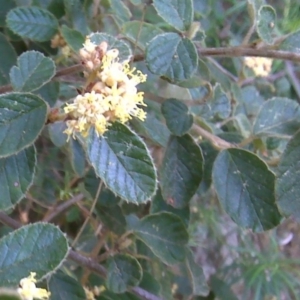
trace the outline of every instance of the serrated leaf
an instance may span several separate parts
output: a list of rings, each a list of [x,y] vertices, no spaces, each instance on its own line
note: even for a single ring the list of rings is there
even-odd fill
[[[169,129],[174,135],[181,136],[185,134],[191,127],[193,123],[193,117],[189,112],[188,108],[185,104],[180,101],[176,99],[171,98],[164,101],[161,107],[161,110],[166,120],[166,123]]]
[[[162,190],[158,189],[156,194],[153,198],[152,202],[151,203],[150,213],[152,214],[156,213],[163,212],[163,211],[172,213],[180,218],[185,225],[187,228],[189,223],[190,217],[190,210],[189,206],[187,206],[181,209],[175,208],[165,202],[162,196],[161,191]]]
[[[50,40],[54,36],[58,29],[58,22],[56,18],[52,14],[46,10],[34,6],[30,7],[18,7],[11,10],[7,15],[6,21],[7,25],[13,32],[22,37],[41,42]]]
[[[182,31],[188,30],[193,20],[194,13],[193,8],[193,4],[192,0],[179,1],[175,0],[153,0],[153,4],[159,16],[163,18],[165,21],[176,29]]]
[[[120,61],[128,60],[129,59],[131,55],[131,51],[127,43],[114,37],[110,35],[105,33],[101,33],[97,32],[98,33],[93,33],[89,35],[90,41],[98,46],[101,42],[106,41],[108,44],[108,50],[113,49],[115,48],[119,50],[119,56]]]
[[[16,63],[17,57],[15,50],[11,44],[7,39],[1,32],[0,35],[0,54],[1,52],[0,59],[0,84],[3,85],[9,83],[9,72],[12,66]]]
[[[87,153],[89,159],[94,168],[97,175],[102,179],[106,186],[119,196],[129,202],[137,203],[143,203],[149,200],[156,190],[156,172],[151,158],[143,141],[133,132],[127,127],[119,123],[114,123],[109,129],[104,136],[98,137],[94,130],[91,130],[88,140]]]
[[[181,208],[187,205],[197,190],[202,178],[203,169],[202,162],[203,164],[203,159],[201,151],[199,147],[192,138],[192,137],[187,134],[181,137],[171,136],[165,153],[160,172],[160,183],[163,197],[167,203],[177,208]]]
[[[0,241],[0,251],[1,255],[0,260],[0,286],[13,286],[17,285],[21,279],[29,276],[31,271],[37,273],[36,279],[39,280],[55,270],[64,260],[68,252],[68,246],[66,238],[59,228],[51,224],[41,223],[41,222],[24,226],[3,237]]]
[[[0,288],[0,300],[22,300],[18,292],[14,289],[14,290],[12,289]]]
[[[286,98],[275,97],[263,103],[259,112],[253,128],[253,133],[258,136],[269,136],[284,137],[292,135],[300,128],[300,107],[298,103],[290,99]]]
[[[106,285],[108,289],[115,293],[123,293],[130,287],[138,285],[142,278],[142,268],[138,261],[133,257],[129,255],[125,254],[116,254],[108,259],[107,274]]]
[[[298,131],[291,139],[287,145],[283,153],[278,166],[277,171],[277,176],[275,186],[276,201],[280,211],[284,216],[288,216],[292,215],[294,217],[299,221],[300,219],[300,205],[299,196],[300,188],[299,183],[300,147],[300,131]]]
[[[98,200],[96,207],[96,211],[101,221],[106,227],[109,231],[113,232],[118,235],[123,235],[126,231],[126,220],[124,215],[121,209],[118,205],[112,206],[102,206]]]
[[[192,252],[189,250],[187,250],[186,265],[191,279],[191,283],[193,290],[193,295],[196,296],[207,296],[209,293],[209,288],[206,282],[206,279],[202,269],[195,261]]]
[[[299,30],[295,32],[287,36],[287,38],[279,45],[280,50],[291,51],[291,52],[300,53],[300,30]]]
[[[143,22],[137,21],[131,21],[123,24],[122,29],[121,29],[123,33],[131,42],[135,44],[143,50],[145,50],[146,46],[152,38],[153,38],[157,35],[163,33],[163,31],[155,25]]]
[[[51,58],[45,57],[42,53],[35,51],[27,51],[17,58],[17,66],[13,66],[10,72],[10,79],[14,90],[18,91],[29,92],[35,90],[39,88],[51,80],[55,73],[56,68],[54,62]]]
[[[146,50],[146,62],[150,71],[155,74],[167,77],[172,81],[181,81],[190,78],[196,70],[198,63],[198,57],[195,46],[189,39],[185,38],[181,38],[178,34],[174,33],[164,33],[157,36],[151,40]]]
[[[274,33],[276,18],[276,13],[273,7],[268,5],[264,5],[263,7],[262,5],[258,11],[257,20],[257,32],[261,39],[268,44],[273,44],[274,40]]]
[[[188,234],[184,225],[178,216],[168,212],[159,212],[161,213],[152,214],[145,217],[138,222],[134,229],[135,235],[147,245],[157,257],[158,257],[165,263],[170,265],[178,263],[178,261],[183,261],[185,257],[185,246],[188,242]]]
[[[36,152],[34,147],[30,147],[22,151],[15,155],[5,158],[0,158],[0,192],[1,196],[0,201],[0,210],[6,210],[14,206],[25,196],[26,192],[32,184],[35,173],[36,157]]]
[[[108,12],[115,16],[115,21],[116,19],[117,24],[121,24],[124,22],[129,21],[132,16],[132,15],[129,8],[128,9],[128,5],[123,2],[125,1],[119,0],[108,0],[109,2],[110,8]]]
[[[9,93],[7,94],[0,95],[0,157],[12,155],[28,146],[32,144],[40,133],[45,124],[47,111],[47,107],[45,102],[37,96],[29,93]]]
[[[259,157],[252,153],[244,150],[234,148],[221,151],[215,160],[212,175],[214,186],[216,190],[218,198],[225,210],[233,220],[241,227],[250,228],[255,232],[259,232],[270,229],[279,224],[281,217],[278,211],[275,201],[274,189],[275,177],[273,173],[269,170],[267,166]]]
[[[83,46],[84,40],[85,42],[85,38],[79,31],[70,28],[65,25],[64,24],[61,28],[61,32],[62,36],[68,45],[73,51],[78,52]]]
[[[37,90],[34,91],[34,95],[35,94],[39,96],[45,101],[47,102],[50,107],[53,107],[56,103],[57,100],[59,96],[60,84],[58,81],[50,81]]]
[[[84,290],[81,284],[73,278],[61,272],[52,275],[50,279],[48,284],[48,288],[51,293],[51,299],[60,300],[84,300],[86,299],[86,295]]]

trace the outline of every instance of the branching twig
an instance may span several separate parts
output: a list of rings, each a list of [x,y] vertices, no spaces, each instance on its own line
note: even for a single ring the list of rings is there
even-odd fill
[[[100,275],[100,276],[105,278],[107,273],[106,269],[101,265],[99,264],[94,260],[88,257],[86,257],[80,254],[73,250],[70,250],[68,254],[68,259],[69,259],[75,262],[81,266],[87,268],[96,274]],[[130,291],[141,299],[146,300],[162,300],[161,298],[139,287],[134,287],[130,289]],[[19,229],[22,225],[20,222],[16,221],[7,215],[2,212],[0,212],[0,222],[14,229]]]
[[[60,214],[66,210],[72,205],[80,201],[84,198],[84,194],[80,194],[64,202],[51,210],[49,214],[46,214],[42,221],[48,222],[52,221],[56,216]]]
[[[295,73],[293,64],[292,63],[287,61],[286,63],[285,61],[286,72],[296,93],[298,97],[298,103],[300,100],[300,82]]]

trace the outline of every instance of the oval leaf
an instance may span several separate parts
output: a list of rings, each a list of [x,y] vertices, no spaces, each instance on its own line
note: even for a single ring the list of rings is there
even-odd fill
[[[300,108],[299,104],[295,101],[285,98],[275,97],[263,103],[263,104],[259,112],[253,128],[253,133],[258,136],[271,136],[284,137],[292,135],[300,128]]]
[[[46,10],[34,6],[30,7],[20,7],[10,10],[7,16],[6,21],[8,27],[15,33],[24,38],[28,38],[32,40],[39,41],[48,41],[54,36],[58,29],[58,22],[56,18],[51,13]]]
[[[5,158],[0,158],[0,192],[1,196],[0,203],[0,210],[6,210],[12,207],[18,203],[25,195],[28,189],[31,185],[34,177],[35,172],[36,158],[36,152],[34,146],[21,151],[16,155]]]
[[[286,216],[292,215],[294,217],[299,221],[300,219],[300,203],[299,199],[300,187],[299,182],[300,176],[299,172],[300,160],[300,130],[292,138],[287,145],[285,150],[281,158],[277,171],[277,177],[275,185],[276,200],[280,211]]]
[[[221,151],[216,159],[214,164],[212,176],[215,188],[219,199],[225,210],[229,215],[239,226],[252,229],[257,232],[270,229],[279,224],[281,217],[275,203],[274,188],[275,176],[268,168],[266,164],[255,155],[245,150],[235,149],[229,149]]]
[[[9,72],[12,66],[16,63],[17,57],[15,50],[12,45],[8,41],[6,37],[1,33],[0,34],[0,54],[1,52],[0,59],[0,84],[3,85],[9,83]]]
[[[299,30],[295,32],[287,36],[287,37],[279,46],[281,50],[289,51],[293,52],[300,53],[300,30]]]
[[[153,252],[154,254],[167,264],[175,264],[179,261],[183,261],[185,257],[185,246],[188,242],[188,234],[185,226],[178,216],[168,212],[162,212],[160,213],[152,214],[145,217],[139,221],[135,226],[134,231],[137,237],[143,241]]]
[[[110,35],[105,33],[101,33],[97,32],[98,33],[93,33],[89,35],[91,42],[97,45],[98,45],[105,40],[108,44],[108,51],[109,49],[113,49],[115,48],[119,50],[119,56],[120,61],[128,60],[129,59],[131,55],[131,51],[127,43]]]
[[[59,267],[66,257],[68,250],[68,246],[66,238],[59,228],[51,224],[41,223],[36,223],[34,224],[27,225],[7,235],[0,240],[0,251],[1,255],[0,260],[0,286],[13,286],[18,284],[21,279],[29,276],[30,272],[37,272],[37,279],[41,279],[54,270]]]
[[[164,33],[157,36],[151,40],[146,50],[146,62],[150,71],[155,74],[167,77],[168,78],[173,81],[179,81],[187,79],[191,77],[195,71],[197,67],[198,63],[198,57],[195,46],[189,39],[185,38],[181,38],[178,34],[174,33]]]
[[[1,115],[0,124],[0,157],[12,155],[33,143],[43,128],[46,120],[47,106],[45,102],[36,95],[25,93],[11,93],[0,95],[0,117]]]
[[[51,293],[51,299],[60,300],[84,300],[86,299],[86,295],[84,290],[80,283],[73,278],[61,272],[59,272],[53,275],[52,275],[50,280],[48,284],[49,290]]]
[[[156,172],[151,158],[143,141],[126,126],[115,122],[109,129],[104,136],[98,137],[94,130],[91,130],[88,141],[87,151],[88,157],[95,170],[96,173],[111,190],[122,198],[129,202],[142,203],[150,200],[156,189]]]
[[[169,129],[174,135],[181,136],[187,132],[191,127],[193,123],[193,117],[189,112],[188,108],[185,104],[180,101],[176,99],[168,99],[163,102],[161,109],[162,113],[166,119],[166,123]]]
[[[174,0],[153,0],[153,4],[159,16],[163,18],[166,22],[175,28],[181,31],[188,30],[193,20],[194,15],[193,6],[193,1],[191,0],[180,1]]]
[[[14,90],[27,92],[35,90],[39,88],[48,82],[55,74],[55,65],[52,59],[44,56],[42,53],[35,51],[27,51],[20,56],[17,61],[17,66],[13,66],[10,72],[10,79]]]
[[[189,135],[185,135],[181,137],[171,136],[163,160],[161,170],[161,184],[162,194],[167,203],[177,208],[181,208],[187,205],[199,186],[202,178],[203,169],[202,165],[203,159],[201,151],[199,147]]]
[[[109,258],[108,262],[107,273],[106,285],[108,289],[115,293],[123,293],[130,287],[138,285],[142,278],[142,268],[138,261],[133,257],[129,255],[122,254],[118,254]]]
[[[268,44],[273,44],[274,40],[274,35],[273,37],[275,27],[276,17],[276,13],[273,7],[268,5],[264,5],[263,7],[262,5],[258,11],[257,20],[257,32],[261,39]]]
[[[80,50],[83,46],[83,45],[85,38],[79,31],[70,28],[65,25],[64,24],[61,28],[61,32],[62,36],[68,45],[72,50],[76,52]]]

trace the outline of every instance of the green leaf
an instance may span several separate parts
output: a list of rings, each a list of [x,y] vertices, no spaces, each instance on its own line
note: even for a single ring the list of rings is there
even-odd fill
[[[45,124],[47,111],[47,106],[45,102],[37,96],[27,93],[10,93],[6,94],[0,95],[0,117],[1,115],[0,124],[0,157],[12,155],[28,146],[32,144],[40,133]]]
[[[253,128],[253,133],[258,136],[269,136],[284,137],[292,135],[300,128],[300,108],[299,104],[295,101],[285,98],[275,97],[263,103],[259,112]]]
[[[50,107],[53,107],[56,103],[59,96],[60,84],[58,81],[50,81],[34,92],[34,94],[38,95],[39,96],[45,101],[47,102]]]
[[[231,218],[241,227],[250,228],[256,232],[270,229],[279,224],[281,217],[276,206],[275,201],[274,188],[275,178],[274,174],[270,171],[265,163],[257,156],[245,150],[237,149],[233,148],[221,151],[216,159],[214,164],[212,176],[217,195],[222,205]]]
[[[189,39],[185,38],[181,38],[178,34],[174,33],[164,33],[157,36],[151,40],[146,50],[146,62],[150,71],[155,74],[167,77],[172,81],[181,81],[190,78],[193,74],[197,68],[198,62],[198,57],[195,46]]]
[[[113,49],[115,48],[119,50],[119,56],[120,61],[128,60],[129,59],[131,55],[131,51],[127,43],[108,34],[104,33],[101,33],[97,32],[99,33],[93,33],[89,35],[90,41],[98,46],[101,42],[106,41],[108,44],[108,50]]]
[[[10,72],[10,79],[14,90],[19,91],[29,92],[35,90],[39,88],[51,80],[55,73],[56,68],[54,62],[51,58],[45,57],[42,53],[35,51],[27,51],[20,56],[17,61],[17,66],[13,66]]]
[[[275,184],[275,189],[276,201],[280,211],[284,216],[288,216],[292,215],[294,217],[299,221],[300,219],[300,206],[299,195],[300,189],[299,182],[300,176],[299,172],[300,156],[300,131],[298,131],[292,138],[287,145],[282,156],[279,164],[277,170],[277,176]]]
[[[165,153],[160,172],[162,194],[167,203],[177,208],[181,208],[187,205],[197,190],[202,178],[203,168],[203,159],[201,151],[199,147],[192,138],[190,135],[185,135],[181,137],[171,136]]]
[[[259,36],[262,40],[268,44],[273,44],[274,42],[274,33],[276,18],[276,13],[273,7],[268,5],[264,5],[263,7],[262,5],[258,11],[257,20],[257,32]]]
[[[19,294],[16,290],[3,288],[0,288],[0,300],[21,300],[21,298]]]
[[[187,250],[187,254],[186,263],[187,267],[191,280],[191,282],[193,290],[193,295],[196,296],[207,296],[209,293],[209,288],[206,282],[206,281],[202,268],[196,263],[194,259],[193,254],[190,250]]]
[[[18,284],[21,279],[29,276],[31,271],[37,273],[36,279],[38,280],[44,277],[58,268],[65,259],[68,252],[68,246],[66,238],[59,228],[53,225],[40,222],[24,226],[3,237],[0,241],[0,251],[1,255],[0,260],[0,286],[13,286]]]
[[[66,127],[66,123],[62,121],[58,121],[60,122],[51,123],[47,125],[48,133],[49,131],[49,136],[53,144],[58,147],[63,147],[66,143],[67,141],[66,134],[62,132],[68,127]]]
[[[211,287],[215,295],[216,296],[221,300],[225,300],[229,299],[234,300],[238,300],[238,299],[232,291],[229,285],[224,281],[213,275],[211,278]]]
[[[230,99],[226,93],[224,92],[219,83],[218,83],[214,86],[213,93],[214,91],[213,96],[211,99],[207,100],[207,102],[202,105],[196,106],[193,110],[195,113],[205,119],[210,120],[223,120],[229,117],[231,112],[231,108]]]
[[[56,18],[52,14],[46,10],[34,6],[32,7],[19,7],[11,10],[7,15],[6,22],[8,27],[15,33],[24,38],[28,38],[32,40],[39,41],[41,42],[50,40],[56,33],[58,29],[58,22]]]
[[[0,54],[1,52],[0,59],[0,83],[1,85],[8,84],[9,82],[9,72],[12,66],[16,63],[17,59],[17,55],[15,50],[12,45],[8,41],[6,37],[1,33],[0,34]]]
[[[97,214],[99,217],[101,221],[108,230],[113,232],[118,235],[123,235],[126,231],[126,220],[124,215],[121,209],[118,205],[112,206],[102,206],[98,200],[97,204],[96,209]]]
[[[171,98],[164,101],[161,107],[162,112],[166,120],[166,123],[169,129],[174,135],[181,136],[185,134],[191,127],[193,123],[193,117],[189,112],[188,107],[182,102],[176,99]]]
[[[187,228],[189,224],[190,216],[190,210],[189,206],[187,206],[181,209],[174,208],[174,207],[166,203],[163,198],[160,189],[158,189],[156,194],[153,198],[152,202],[151,203],[150,213],[152,214],[164,211],[172,213],[180,218]]]
[[[77,175],[79,177],[83,177],[85,174],[86,159],[85,158],[85,152],[81,144],[76,140],[72,139],[69,144],[70,146],[70,156],[71,162],[73,169]]]
[[[96,174],[102,179],[106,186],[119,196],[129,202],[137,203],[143,203],[149,200],[156,190],[156,174],[152,159],[149,154],[145,145],[139,137],[127,127],[119,123],[114,123],[109,129],[104,136],[98,137],[94,130],[91,130],[88,140],[87,150],[87,154],[90,161],[95,170]]]
[[[6,0],[1,2],[0,13],[0,27],[5,27],[6,25],[5,21],[7,13],[12,9],[16,7],[16,4],[14,0]],[[2,52],[0,52],[0,53],[4,53]]]
[[[5,158],[0,158],[0,192],[1,196],[0,203],[0,210],[6,210],[16,205],[25,195],[27,191],[31,185],[35,174],[36,156],[36,152],[34,146],[21,151],[16,155]]]
[[[175,0],[153,0],[153,4],[159,16],[163,18],[165,21],[176,29],[182,31],[188,30],[193,20],[194,13],[193,8],[193,4],[192,0],[179,1]]]
[[[154,254],[158,257],[165,263],[170,265],[178,263],[178,261],[183,261],[185,257],[185,246],[188,242],[188,234],[184,225],[178,216],[168,212],[159,212],[161,213],[152,214],[147,216],[140,220],[134,229],[136,236],[141,240],[152,250]]]
[[[287,36],[287,38],[279,45],[280,50],[291,51],[291,52],[300,53],[300,30],[299,30],[295,32]]]
[[[85,7],[84,6],[84,2],[80,0],[63,0],[64,5],[67,18],[69,19],[71,23],[73,28],[81,33],[81,34],[86,35],[90,32],[90,30],[88,26],[88,19],[86,15]]]
[[[123,34],[133,43],[143,50],[145,50],[146,47],[150,40],[156,36],[157,35],[163,33],[163,31],[155,25],[138,21],[125,22],[121,29]]]
[[[125,2],[121,0],[109,0],[110,10],[107,12],[114,16],[117,24],[121,24],[124,22],[129,21],[132,16],[127,4],[123,3]]]
[[[142,278],[142,269],[138,261],[133,257],[129,255],[125,254],[118,254],[109,258],[108,263],[107,270],[107,274],[106,285],[108,289],[115,293],[123,293],[130,287],[138,285]]]
[[[62,36],[68,45],[73,51],[78,52],[83,46],[84,40],[85,42],[85,38],[79,31],[70,28],[65,25],[64,24],[61,28],[61,32]]]
[[[52,275],[50,279],[48,284],[48,288],[51,293],[51,299],[60,300],[85,300],[86,296],[85,292],[83,288],[79,282],[73,278],[61,272]]]

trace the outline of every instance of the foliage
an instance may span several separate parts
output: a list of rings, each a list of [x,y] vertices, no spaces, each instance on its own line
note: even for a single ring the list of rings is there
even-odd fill
[[[11,0],[2,2],[0,11],[0,222],[6,225],[0,228],[0,299],[20,299],[20,295],[38,291],[53,299],[258,299],[296,299],[300,293],[299,253],[289,253],[286,247],[298,229],[300,205],[299,199],[300,123],[300,83],[297,77],[300,43],[295,1],[233,0],[152,0],[104,0],[98,1],[82,0]],[[280,232],[288,233],[288,238],[281,238]]]

